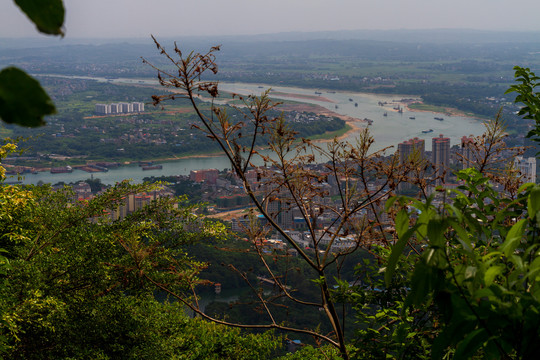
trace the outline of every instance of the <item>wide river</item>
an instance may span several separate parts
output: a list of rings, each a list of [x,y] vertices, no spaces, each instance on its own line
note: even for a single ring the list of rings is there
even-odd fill
[[[468,117],[456,116],[427,112],[414,112],[406,110],[401,114],[391,108],[404,105],[396,102],[403,98],[414,98],[414,96],[400,95],[382,95],[348,92],[331,92],[321,91],[320,98],[315,94],[315,90],[290,87],[271,86],[274,98],[299,101],[322,106],[336,113],[359,119],[367,118],[373,120],[370,130],[375,140],[374,150],[389,146],[396,146],[400,142],[415,137],[425,139],[427,151],[431,149],[431,139],[441,134],[451,139],[451,145],[459,144],[461,137],[465,135],[480,135],[485,129],[481,120]],[[112,184],[125,179],[130,179],[134,182],[142,182],[143,177],[169,175],[187,175],[192,170],[215,168],[219,169],[230,168],[228,160],[223,156],[211,156],[205,157],[188,158],[167,162],[162,162],[163,168],[159,170],[144,171],[137,165],[128,165],[115,169],[111,169],[105,173],[94,173],[93,178],[99,178],[104,184]],[[52,174],[48,172],[41,172],[37,174],[26,174],[22,182],[26,184],[34,184],[41,182],[53,184],[62,181],[66,183],[74,182],[91,178],[90,174],[81,170],[75,170],[71,173],[61,174]],[[241,94],[259,94],[270,85],[234,83],[220,83],[220,89]],[[156,83],[152,80],[113,79],[114,83]],[[346,140],[353,142],[358,133],[354,132]],[[293,97],[300,95],[310,96],[302,99]],[[91,78],[101,81],[112,81],[102,78]],[[379,102],[388,103],[384,107],[380,106]],[[358,122],[358,126],[365,126],[364,122]],[[434,130],[428,134],[422,130]],[[433,118],[445,118],[441,121]]]

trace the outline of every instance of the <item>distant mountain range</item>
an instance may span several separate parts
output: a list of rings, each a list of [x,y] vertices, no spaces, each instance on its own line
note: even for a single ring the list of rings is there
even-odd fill
[[[248,63],[274,65],[286,58],[288,63],[323,58],[333,61],[337,59],[349,61],[400,61],[410,62],[478,60],[483,59],[500,63],[505,62],[509,64],[537,64],[540,57],[540,32],[506,32],[470,30],[437,29],[433,30],[361,30],[322,32],[298,32],[240,36],[160,38],[159,40],[167,49],[172,49],[175,40],[181,49],[205,52],[213,45],[223,44],[219,57],[220,62],[229,64]],[[64,65],[89,64],[98,64],[105,65],[115,63],[116,68],[120,62],[127,68],[133,69],[141,64],[141,56],[156,62],[163,61],[150,38],[112,39],[62,39],[41,37],[16,39],[0,38],[0,66],[14,64],[31,69],[36,72],[56,71],[49,68],[45,69],[39,65],[46,62],[58,64],[60,70],[66,70]]]
[[[436,29],[424,30],[397,29],[395,30],[358,30],[336,31],[306,32],[288,32],[265,34],[226,36],[213,36],[187,37],[179,36],[175,38],[163,38],[164,41],[176,40],[187,44],[194,43],[213,44],[217,42],[256,42],[330,40],[361,40],[418,43],[496,43],[513,42],[540,43],[540,32],[510,31],[492,31],[461,29]],[[81,44],[90,44],[95,45],[117,43],[143,44],[148,42],[150,38],[71,38],[67,37],[63,39],[46,37],[24,38],[0,38],[0,48],[19,48],[42,47]]]

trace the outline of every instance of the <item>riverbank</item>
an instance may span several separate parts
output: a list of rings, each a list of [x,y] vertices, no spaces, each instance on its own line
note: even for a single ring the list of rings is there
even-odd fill
[[[413,112],[426,112],[440,114],[440,113],[450,116],[477,117],[479,116],[471,113],[467,113],[458,109],[454,108],[434,105],[426,104],[422,101],[418,101],[410,104],[405,105],[406,110]]]
[[[447,116],[443,113],[437,114],[406,109],[403,100],[418,100],[406,95],[386,95],[345,92],[326,92],[321,96],[313,96],[313,89],[289,88],[276,86],[272,88],[276,93],[302,95],[304,102],[293,102],[293,96],[280,95],[281,99],[285,99],[284,107],[296,111],[300,110],[338,117],[346,121],[347,127],[336,132],[324,134],[324,140],[314,139],[317,143],[329,141],[337,135],[340,140],[355,142],[359,132],[367,127],[364,119],[370,119],[369,131],[375,141],[371,151],[375,151],[393,146],[404,140],[416,137],[426,140],[426,150],[430,150],[432,134],[422,132],[427,129],[433,129],[434,134],[442,134],[451,139],[452,144],[458,143],[463,135],[480,135],[484,130],[483,123],[476,118],[453,116]],[[190,170],[231,168],[230,162],[221,151],[217,150],[212,153],[204,152],[151,158],[155,164],[162,164],[162,170],[144,171],[131,159],[114,160],[120,162],[124,166],[101,173],[94,173],[94,178],[99,178],[104,184],[113,184],[128,178],[137,183],[149,176],[162,176],[189,175]],[[75,182],[87,179],[93,175],[74,168],[73,173],[57,174],[44,173],[34,174],[26,174],[23,183],[30,184],[42,183]],[[261,89],[256,85],[233,83],[221,83],[222,91],[246,95],[260,93]],[[400,112],[391,110],[399,105],[404,110]],[[322,101],[319,97],[326,97],[333,102]],[[438,121],[435,117],[445,117],[444,121]],[[55,162],[53,166],[62,166],[62,164]],[[255,165],[264,164],[258,161]],[[258,149],[264,151],[265,146]],[[109,159],[100,161],[114,161]]]
[[[137,160],[117,159],[91,159],[87,158],[83,160],[79,157],[62,157],[62,162],[53,164],[50,163],[44,166],[35,166],[27,164],[23,165],[3,164],[11,175],[18,173],[24,174],[50,172],[52,168],[62,168],[66,166],[70,166],[75,170],[80,170],[99,176],[99,174],[108,171],[102,169],[92,168],[96,163],[105,162],[114,162],[120,166],[138,165],[141,161],[155,164],[192,159],[212,158],[223,157],[224,153],[220,150],[175,156],[146,158]],[[316,105],[311,106],[307,104],[286,105],[297,111],[303,111],[300,109],[306,109],[319,115],[333,117],[337,117],[344,120],[346,124],[343,128],[333,131],[311,137],[311,139],[320,142],[326,142],[331,141],[336,137],[339,139],[343,139],[362,128],[354,123],[361,120],[331,112],[324,108]],[[266,146],[258,146],[257,150],[265,150]],[[72,171],[65,171],[66,173]]]

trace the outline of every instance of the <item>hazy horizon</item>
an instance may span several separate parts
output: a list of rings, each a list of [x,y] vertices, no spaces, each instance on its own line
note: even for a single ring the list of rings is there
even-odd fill
[[[499,31],[540,31],[540,23],[536,20],[540,9],[540,2],[529,0],[517,0],[512,2],[501,0],[488,0],[441,2],[422,0],[412,0],[405,2],[394,0],[375,2],[344,0],[332,2],[317,0],[300,0],[292,1],[276,0],[270,3],[253,0],[230,0],[226,2],[210,0],[202,0],[190,2],[171,0],[162,0],[151,2],[139,0],[129,0],[81,2],[74,0],[65,0],[66,12],[66,39],[105,38],[147,38],[151,34],[161,37],[174,37],[260,35],[295,32],[306,33],[351,30],[408,30],[457,29]],[[34,27],[11,1],[0,3],[0,38],[39,37]]]

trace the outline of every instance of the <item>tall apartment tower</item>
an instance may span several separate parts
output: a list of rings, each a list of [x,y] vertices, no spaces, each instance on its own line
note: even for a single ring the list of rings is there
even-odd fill
[[[523,177],[523,182],[529,182],[536,183],[536,157],[530,157],[525,159],[521,156],[516,156],[514,160],[514,166],[520,173]]]
[[[417,153],[420,159],[425,159],[425,140],[416,137],[403,142],[398,144],[399,161],[401,165],[402,164],[406,163],[409,158],[414,154]],[[398,190],[403,191],[411,189],[413,185],[409,183],[403,182],[398,185]]]
[[[133,104],[131,103],[120,103],[121,111],[123,113],[132,113],[133,111]]]
[[[144,103],[142,102],[132,102],[133,112],[143,112],[144,110]]]
[[[110,105],[106,104],[96,104],[95,107],[95,113],[100,114],[107,114],[111,113],[111,110]]]
[[[439,185],[447,181],[448,176],[447,169],[449,168],[450,160],[450,139],[443,136],[443,134],[438,135],[440,136],[432,139],[432,163],[435,168],[435,177],[437,177],[436,185]]]
[[[114,103],[110,104],[110,113],[113,114],[118,114],[122,112],[122,106],[118,103]]]
[[[473,158],[474,140],[472,136],[472,135],[468,137],[464,135],[461,139],[461,153],[462,157],[461,159],[462,165],[462,169],[466,169],[472,167],[473,167],[475,162]]]
[[[407,161],[411,155],[415,152],[419,153],[420,158],[425,158],[425,140],[416,137],[408,140],[398,144],[398,146],[400,165]]]

